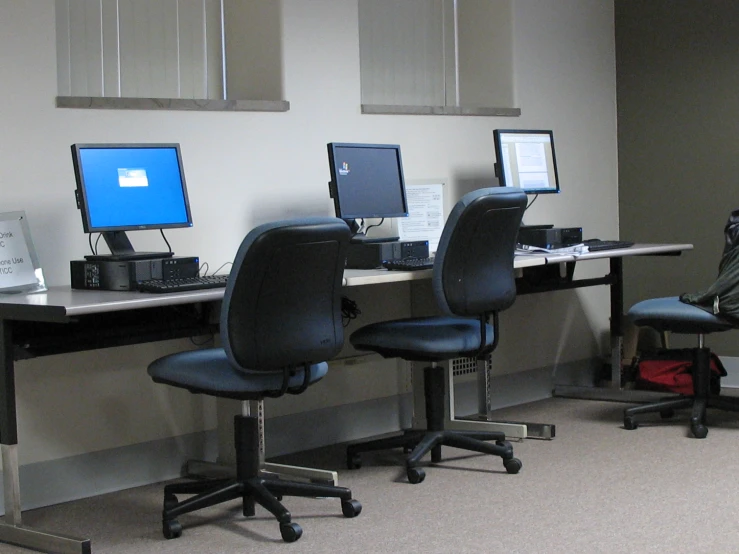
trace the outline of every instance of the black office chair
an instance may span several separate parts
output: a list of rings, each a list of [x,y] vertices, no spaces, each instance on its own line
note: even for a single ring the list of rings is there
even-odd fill
[[[223,299],[220,321],[220,334],[223,347],[177,353],[160,358],[149,365],[148,372],[154,381],[213,396],[248,401],[290,394],[300,394],[327,374],[327,360],[339,352],[344,341],[341,315],[341,286],[350,231],[343,221],[333,218],[306,218],[263,225],[254,229],[244,239],[235,258]],[[176,518],[180,515],[241,497],[245,516],[255,515],[255,501],[273,514],[279,522],[282,539],[286,542],[297,541],[302,534],[301,526],[291,521],[291,514],[280,502],[282,496],[331,497],[340,498],[343,516],[355,518],[362,510],[348,488],[260,477],[259,421],[255,416],[237,415],[235,419],[236,478],[168,484],[164,489],[163,534],[168,539],[181,536],[182,527]],[[196,494],[179,502],[176,494]],[[244,404],[244,413],[248,413],[248,404]]]
[[[624,429],[635,430],[638,426],[635,416],[648,413],[660,413],[664,418],[671,417],[677,409],[692,408],[690,427],[692,434],[697,438],[705,438],[709,432],[706,426],[706,412],[708,407],[731,411],[739,412],[739,399],[723,397],[711,393],[710,349],[706,347],[704,342],[706,334],[725,331],[736,328],[731,322],[693,305],[682,302],[679,297],[665,297],[642,301],[632,306],[627,315],[635,325],[652,327],[664,336],[666,332],[697,335],[698,343],[693,350],[693,363],[692,370],[694,395],[684,395],[630,408],[624,410]]]
[[[360,452],[402,447],[411,454],[406,458],[407,478],[412,483],[421,483],[425,477],[425,471],[418,466],[421,459],[430,451],[433,464],[441,461],[441,446],[445,445],[500,456],[508,473],[518,473],[522,463],[513,456],[512,448],[502,432],[444,430],[445,379],[438,362],[459,357],[485,358],[498,344],[498,312],[511,306],[517,296],[513,264],[517,234],[526,204],[526,196],[520,189],[503,187],[482,189],[467,194],[457,203],[448,218],[439,243],[433,267],[433,289],[439,307],[446,315],[375,323],[359,329],[351,335],[350,341],[356,349],[376,352],[387,358],[398,357],[408,361],[429,362],[424,372],[427,430],[408,430],[401,435],[349,445],[347,452],[347,464],[350,469],[361,467]]]

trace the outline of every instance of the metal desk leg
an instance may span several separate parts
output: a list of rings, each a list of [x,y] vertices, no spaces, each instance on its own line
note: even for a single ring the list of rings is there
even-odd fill
[[[254,408],[258,415],[260,439],[260,474],[266,477],[287,478],[337,486],[338,482],[338,473],[334,471],[279,464],[265,462],[264,411],[263,401],[247,402],[242,403],[242,415],[249,415]],[[235,468],[228,465],[202,461],[192,460],[187,462],[185,471],[187,475],[196,476],[235,478],[236,474]]]
[[[489,396],[490,392],[490,375],[485,363],[478,361],[477,373],[478,377],[478,413],[467,416],[459,417],[455,416],[454,399],[454,382],[451,364],[447,364],[444,368],[445,373],[447,398],[445,405],[445,428],[450,430],[467,431],[481,431],[502,432],[509,438],[515,439],[534,438],[554,438],[554,426],[548,424],[502,421],[497,421],[492,418],[491,413]],[[414,414],[413,428],[425,428],[425,422],[420,421],[419,413],[423,413],[423,408],[425,404],[423,380],[423,369],[413,367],[412,372],[412,382]]]
[[[288,465],[283,464],[267,463],[265,459],[264,414],[264,404],[262,400],[255,403],[258,415],[260,434],[260,473],[278,478],[283,477],[336,486],[338,485],[338,473],[334,471]]]
[[[50,533],[26,527],[22,525],[17,442],[17,427],[15,395],[14,367],[11,324],[7,321],[0,320],[0,390],[0,446],[2,458],[5,512],[4,521],[0,523],[0,541],[44,552],[67,554],[91,554],[91,540]]]
[[[610,323],[609,327],[610,335],[610,384],[606,387],[560,386],[555,388],[554,396],[581,399],[632,402],[643,402],[652,401],[659,397],[656,392],[624,389],[622,384],[623,330],[623,257],[610,257],[610,270],[607,283],[610,287]]]
[[[506,421],[502,422],[496,422],[492,419],[491,392],[491,368],[486,360],[477,360],[477,366],[476,371],[478,379],[478,414],[455,419],[454,412],[454,379],[452,367],[446,367],[449,396],[449,401],[447,405],[449,429],[464,430],[497,431],[504,432],[508,438],[534,438],[553,439],[555,435],[555,426],[551,424]]]
[[[622,323],[623,313],[623,266],[621,257],[614,257],[610,259],[610,273],[613,280],[610,286],[610,302],[611,306],[610,323],[611,363],[611,388],[622,389],[622,369],[623,347],[623,327]]]

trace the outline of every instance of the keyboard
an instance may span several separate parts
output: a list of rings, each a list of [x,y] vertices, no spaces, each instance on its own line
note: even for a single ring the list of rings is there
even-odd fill
[[[166,280],[158,279],[147,280],[138,282],[138,290],[142,292],[161,293],[182,292],[186,291],[225,287],[227,283],[228,274],[222,274],[220,275],[214,275],[198,277],[168,279]]]
[[[590,252],[623,248],[627,248],[633,246],[635,242],[616,240],[606,240],[592,239],[583,242],[584,246],[586,246]]]
[[[384,261],[382,265],[389,270],[397,270],[406,271],[428,269],[433,268],[434,261],[434,257],[428,257],[424,258],[415,258],[393,259]]]

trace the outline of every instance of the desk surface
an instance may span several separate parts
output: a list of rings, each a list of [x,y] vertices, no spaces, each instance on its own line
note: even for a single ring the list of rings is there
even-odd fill
[[[520,269],[551,264],[621,257],[645,255],[676,254],[680,252],[693,249],[693,244],[637,244],[628,248],[598,251],[580,254],[566,253],[543,253],[517,254],[514,261],[514,267]],[[432,275],[432,269],[409,271],[390,271],[383,269],[367,270],[347,269],[344,274],[344,286],[356,286],[425,279],[429,279]]]
[[[164,294],[155,294],[130,291],[111,291],[73,290],[68,286],[51,287],[46,292],[30,294],[10,294],[0,295],[0,317],[7,319],[55,322],[62,322],[76,316],[98,313],[215,301],[223,297],[224,289],[220,288]],[[676,253],[694,248],[691,244],[638,244],[629,248],[595,252],[576,255],[572,254],[545,253],[517,255],[514,264],[516,269],[557,263],[642,255],[654,255]],[[344,286],[357,286],[415,280],[429,279],[432,274],[432,269],[415,271],[361,270],[347,269],[344,274]]]

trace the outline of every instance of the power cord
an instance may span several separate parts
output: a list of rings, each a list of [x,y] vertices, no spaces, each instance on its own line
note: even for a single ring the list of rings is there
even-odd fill
[[[203,262],[199,268],[199,276],[208,276],[209,266],[207,262]],[[228,266],[233,264],[233,262],[225,262],[213,272],[213,275],[218,274],[219,271]]]
[[[351,321],[361,315],[361,311],[358,306],[356,302],[345,296],[342,296],[341,300],[342,322],[344,327],[347,327]]]
[[[368,235],[368,231],[372,228],[381,226],[384,222],[384,218],[385,220],[384,216],[380,221],[379,223],[373,224],[368,226],[364,229],[364,233],[366,237]],[[364,221],[363,219],[363,223],[364,225]]]

